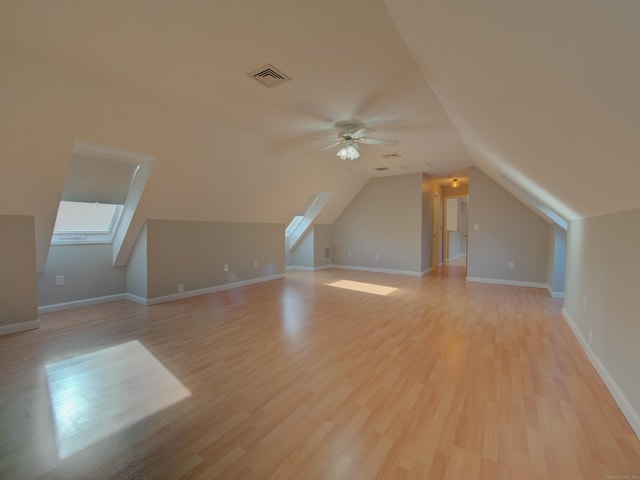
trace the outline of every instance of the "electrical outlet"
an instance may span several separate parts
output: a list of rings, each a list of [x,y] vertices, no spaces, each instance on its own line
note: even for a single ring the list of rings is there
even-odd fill
[[[480,228],[478,223],[475,223],[474,226],[474,230],[478,231]]]
[[[515,269],[515,263],[513,261],[509,261],[508,264],[508,268],[511,269]]]
[[[256,260],[254,260],[253,265],[254,268],[257,268],[258,266],[258,261]]]
[[[377,261],[379,259],[379,255],[380,254],[376,253],[375,252],[374,257]]]
[[[224,264],[224,266],[223,270],[226,272],[230,271],[229,270],[229,266],[228,264]]]
[[[59,275],[55,277],[55,282],[56,286],[64,286],[65,284],[65,279],[64,275]]]
[[[178,284],[178,293],[183,293],[184,291],[184,284]]]

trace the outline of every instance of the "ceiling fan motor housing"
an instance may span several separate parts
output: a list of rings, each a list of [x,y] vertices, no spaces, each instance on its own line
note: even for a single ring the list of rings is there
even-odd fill
[[[340,129],[338,136],[341,137],[345,137],[350,136],[354,133],[363,128],[365,126],[361,122],[353,121],[345,121],[341,122],[335,123],[335,127]]]

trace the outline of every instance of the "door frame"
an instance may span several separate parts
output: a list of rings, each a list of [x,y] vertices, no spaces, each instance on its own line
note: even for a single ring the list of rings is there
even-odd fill
[[[466,227],[465,255],[468,256],[468,231],[469,211],[468,207],[469,203],[468,199],[469,195],[467,194],[451,195],[447,195],[443,193],[442,199],[443,209],[442,219],[446,218],[446,208],[447,203],[446,200],[450,198],[461,198],[466,200],[467,207],[465,219]],[[449,259],[449,231],[446,229],[443,220],[442,225],[443,230],[442,241],[442,261],[444,265],[448,265]]]

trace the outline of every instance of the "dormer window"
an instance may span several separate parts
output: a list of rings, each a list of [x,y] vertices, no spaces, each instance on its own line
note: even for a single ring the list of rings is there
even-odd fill
[[[86,142],[76,141],[72,154],[53,232],[52,244],[115,243],[119,244],[128,227],[145,185],[153,160],[147,156],[92,144]]]
[[[111,243],[120,220],[122,211],[139,167],[136,163],[75,153],[72,156],[62,197],[58,210],[53,239],[53,243]]]

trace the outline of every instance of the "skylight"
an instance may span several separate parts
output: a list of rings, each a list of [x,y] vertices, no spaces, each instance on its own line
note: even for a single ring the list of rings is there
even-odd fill
[[[313,194],[303,209],[294,217],[285,230],[285,235],[288,240],[288,247],[290,251],[294,250],[297,245],[301,240],[310,228],[313,222],[330,198],[332,193]]]
[[[76,141],[71,156],[61,200],[59,205],[51,244],[114,243],[114,260],[117,255],[149,174],[153,159],[148,156],[80,141]]]
[[[296,215],[290,223],[285,230],[285,235],[286,237],[290,237],[295,230],[303,219],[305,215]]]
[[[54,229],[54,233],[58,234],[99,233],[106,234],[111,232],[119,212],[121,210],[118,205],[96,203],[64,201],[63,199],[60,203]]]
[[[53,242],[62,243],[109,243],[113,241],[113,235],[122,211],[122,206],[126,203],[128,194],[139,167],[137,163],[119,159],[107,158],[85,153],[74,152],[71,158],[61,202],[60,202],[54,230]]]

